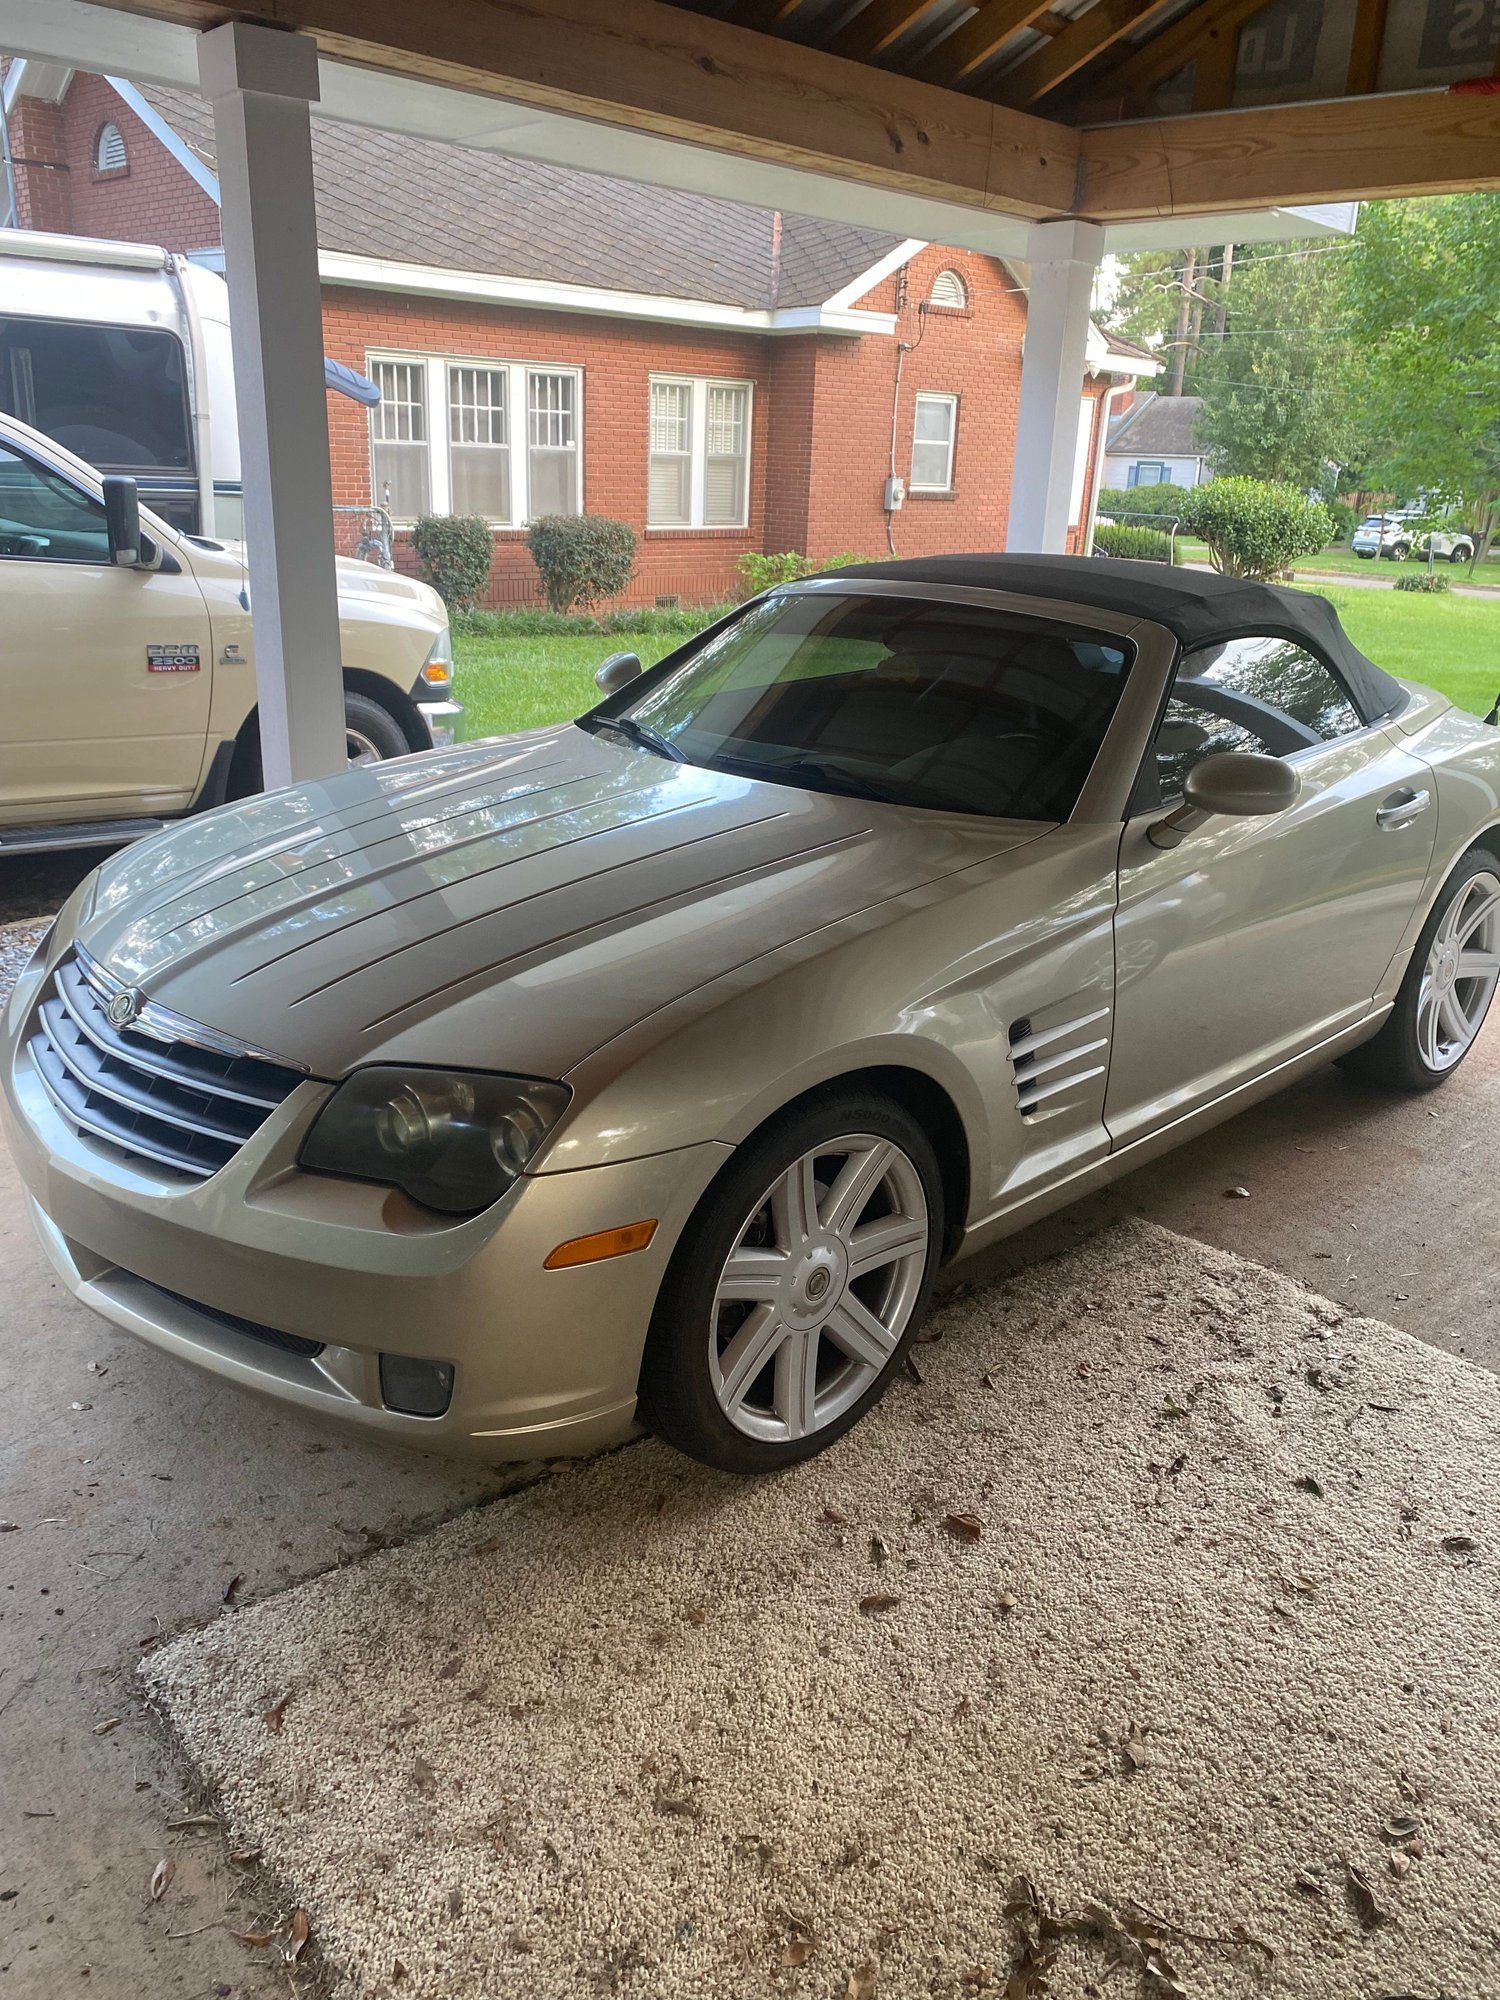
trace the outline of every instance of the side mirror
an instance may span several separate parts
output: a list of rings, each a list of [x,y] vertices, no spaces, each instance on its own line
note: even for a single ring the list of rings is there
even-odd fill
[[[597,669],[594,677],[596,685],[604,695],[609,695],[616,692],[641,674],[642,668],[639,657],[631,651],[620,651],[606,658]]]
[[[142,567],[142,536],[137,485],[133,478],[119,475],[105,475],[102,484],[110,562],[116,567]]]
[[[1276,815],[1293,806],[1301,790],[1298,774],[1282,759],[1260,753],[1224,752],[1207,757],[1190,771],[1184,784],[1184,803],[1147,830],[1147,838],[1160,849],[1177,848],[1185,834],[1213,816],[1243,817]]]

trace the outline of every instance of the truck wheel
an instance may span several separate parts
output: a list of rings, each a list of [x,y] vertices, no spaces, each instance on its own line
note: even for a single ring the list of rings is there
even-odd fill
[[[411,747],[400,725],[390,713],[371,697],[351,691],[345,694],[346,731],[350,766],[366,765],[409,754]]]

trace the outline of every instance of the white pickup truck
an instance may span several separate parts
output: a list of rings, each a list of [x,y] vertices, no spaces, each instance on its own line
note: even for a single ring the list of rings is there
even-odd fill
[[[134,480],[104,474],[16,418],[0,414],[0,698],[0,854],[122,841],[156,830],[166,821],[260,789],[260,764],[252,624],[243,547],[183,532],[140,508],[141,562],[131,567],[118,561],[104,499],[109,486],[117,515],[138,505]],[[368,564],[340,559],[338,578],[349,755],[368,762],[451,741],[462,710],[453,698],[451,641],[444,603],[428,585]]]

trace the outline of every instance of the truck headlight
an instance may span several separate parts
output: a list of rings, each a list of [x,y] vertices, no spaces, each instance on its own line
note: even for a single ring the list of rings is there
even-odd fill
[[[445,626],[436,637],[423,664],[419,678],[421,686],[435,691],[444,692],[451,686],[453,654],[451,628]]]
[[[513,1184],[567,1107],[572,1093],[565,1084],[531,1078],[378,1065],[352,1074],[329,1098],[303,1145],[299,1163],[306,1169],[396,1187],[423,1205],[446,1214],[473,1214],[491,1205]]]

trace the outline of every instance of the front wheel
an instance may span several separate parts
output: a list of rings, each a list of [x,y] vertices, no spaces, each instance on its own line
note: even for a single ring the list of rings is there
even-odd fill
[[[1456,565],[1471,562],[1475,553],[1472,547],[1464,544],[1458,544],[1449,554],[1449,562]]]
[[[411,747],[402,728],[389,711],[370,696],[346,690],[345,705],[347,754],[351,766],[367,765],[409,754]]]
[[[1464,856],[1442,890],[1415,947],[1392,1012],[1376,1037],[1339,1059],[1349,1072],[1375,1084],[1406,1090],[1430,1090],[1445,1081],[1469,1054],[1487,1015],[1500,979],[1500,866],[1486,850],[1474,849]]]
[[[903,1106],[875,1092],[835,1091],[813,1098],[747,1142],[705,1196],[678,1245],[658,1299],[643,1359],[640,1396],[642,1421],[688,1455],[728,1472],[763,1473],[809,1458],[847,1431],[885,1391],[927,1307],[944,1228],[941,1177],[928,1135]]]

